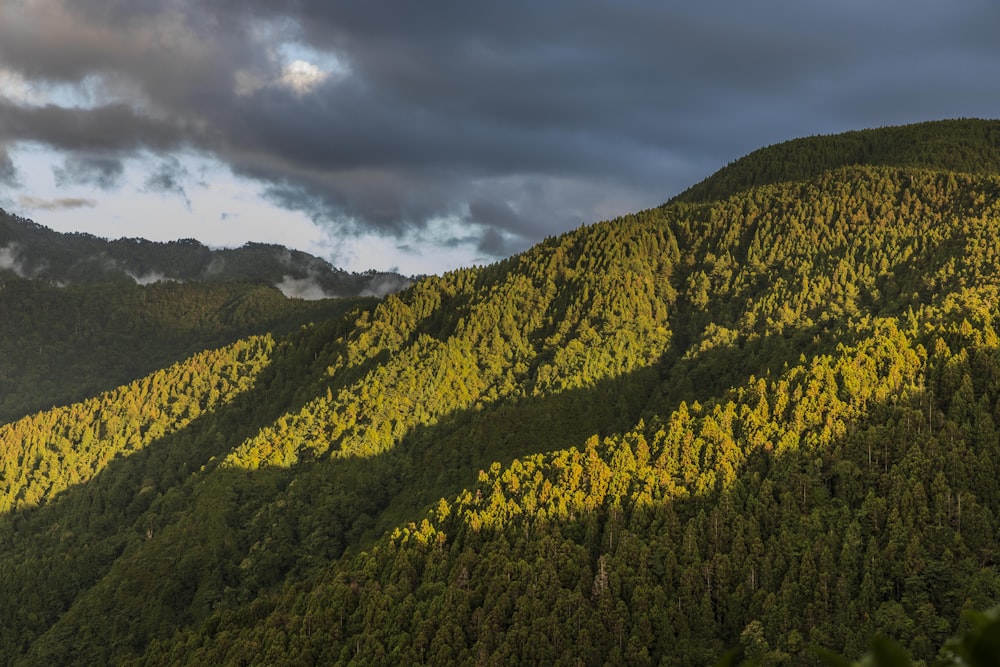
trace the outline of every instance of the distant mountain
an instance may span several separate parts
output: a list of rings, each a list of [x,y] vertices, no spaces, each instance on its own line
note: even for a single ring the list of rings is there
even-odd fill
[[[111,318],[59,303],[66,331],[102,322],[217,323],[243,312],[259,332],[191,355],[116,387],[0,426],[0,614],[0,663],[15,665],[393,665],[430,664],[705,665],[735,648],[756,665],[850,664],[823,651],[859,658],[872,646],[876,665],[907,664],[878,635],[890,636],[921,664],[998,665],[998,614],[968,615],[1000,604],[1000,182],[996,122],[971,120],[888,128],[774,146],[740,160],[663,206],[573,230],[496,264],[427,277],[384,299],[363,299],[338,312],[286,312],[270,286],[199,311],[200,293],[144,308],[152,287],[128,286]],[[28,351],[39,326],[56,326],[43,305],[15,322]],[[3,304],[0,316],[46,301],[31,293]],[[27,355],[27,370],[44,377],[46,355]],[[260,328],[273,305],[283,328]]]
[[[113,282],[131,282],[142,284],[165,281],[194,282],[259,281],[277,286],[286,296],[309,299],[355,296],[382,296],[405,288],[412,280],[396,273],[371,271],[359,274],[344,271],[315,256],[276,245],[249,243],[240,248],[212,250],[192,238],[164,243],[138,239],[120,239],[111,241],[83,233],[59,233],[31,221],[0,210],[0,276],[5,271],[22,277],[64,284],[86,285]]]

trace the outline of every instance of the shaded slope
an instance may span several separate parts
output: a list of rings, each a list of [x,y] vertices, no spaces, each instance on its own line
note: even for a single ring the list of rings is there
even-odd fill
[[[270,331],[284,332],[313,320],[324,319],[352,308],[358,300],[305,302],[287,299],[274,288],[255,283],[182,284],[170,283],[145,286],[123,283],[115,285],[55,287],[39,281],[11,279],[0,282],[0,423],[55,405],[65,404],[111,389],[205,349],[229,343],[243,336]]]
[[[922,656],[931,656],[951,630],[960,605],[993,605],[1000,590],[995,569],[982,559],[995,540],[996,478],[966,476],[967,461],[988,462],[997,454],[995,430],[972,436],[956,419],[933,412],[933,434],[917,419],[923,414],[919,353],[886,322],[876,329],[884,338],[846,349],[834,359],[794,368],[775,383],[749,383],[718,404],[676,410],[669,418],[602,440],[594,438],[568,450],[523,457],[480,474],[480,482],[404,525],[369,550],[258,604],[217,616],[201,630],[155,645],[145,664],[293,664],[309,661],[364,664],[573,661],[633,664],[704,664],[737,642],[769,663],[809,661],[811,643],[859,654],[872,632],[889,632]],[[790,404],[786,391],[806,394],[869,362],[870,371],[855,376],[863,390],[841,402],[820,391],[810,400]],[[966,528],[958,526],[955,495],[964,497]],[[997,386],[992,382],[984,399],[995,400]]]

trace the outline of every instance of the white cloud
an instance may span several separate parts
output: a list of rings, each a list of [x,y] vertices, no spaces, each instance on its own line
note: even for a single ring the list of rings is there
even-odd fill
[[[306,300],[317,300],[337,296],[328,292],[312,278],[304,278],[298,279],[286,274],[281,282],[275,286],[288,298],[298,298]]]
[[[6,246],[0,247],[0,270],[10,270],[20,277],[28,277],[26,271],[20,258],[20,250],[17,244],[12,243]]]
[[[4,98],[20,105],[38,105],[46,102],[46,96],[38,90],[37,86],[30,83],[18,72],[0,66],[0,98]]]
[[[287,88],[301,96],[312,92],[335,74],[334,70],[323,69],[314,63],[301,59],[295,59],[283,65],[279,76],[275,79],[269,80],[259,72],[244,69],[236,71],[234,75],[234,91],[237,95],[246,96],[271,86]]]
[[[169,277],[162,273],[158,272],[152,272],[140,275],[135,274],[129,271],[125,271],[126,274],[136,282],[136,284],[144,286],[156,283],[167,282],[179,282],[177,279]]]
[[[329,78],[330,72],[322,70],[315,65],[303,60],[296,60],[285,66],[280,80],[281,84],[301,95],[311,92]]]
[[[286,88],[301,96],[312,92],[329,79],[341,79],[349,74],[349,69],[343,59],[333,52],[317,50],[297,40],[295,30],[285,22],[273,23],[264,22],[252,33],[260,44],[272,44],[264,49],[266,66],[258,63],[256,68],[237,69],[233,74],[233,89],[238,96],[246,96],[269,87]]]
[[[139,237],[162,242],[193,237],[212,247],[237,247],[249,241],[280,244],[322,257],[344,270],[359,272],[368,270],[399,271],[408,275],[438,273],[455,267],[492,261],[476,249],[482,228],[471,230],[458,219],[436,219],[420,230],[411,230],[398,238],[377,233],[341,234],[336,226],[316,225],[307,214],[278,207],[261,195],[261,182],[234,175],[228,167],[212,157],[194,153],[176,154],[178,164],[188,175],[184,196],[168,196],[147,187],[148,178],[162,165],[162,156],[147,155],[125,159],[126,170],[119,188],[101,192],[99,207],[89,186],[69,184],[59,188],[54,181],[52,167],[63,162],[62,154],[37,144],[21,143],[11,150],[11,156],[23,173],[23,185],[2,204],[9,211],[30,217],[40,224],[62,232],[83,231],[110,239]],[[298,297],[319,298],[330,295],[309,289],[308,283],[284,285]],[[155,281],[159,276],[137,276],[140,282]]]
[[[140,86],[124,77],[101,74],[90,74],[75,82],[56,82],[26,79],[21,73],[0,65],[0,99],[6,99],[18,105],[28,107],[41,107],[49,104],[65,108],[84,109],[95,109],[103,105],[118,103],[128,104],[135,108],[147,108],[150,102],[142,91]]]

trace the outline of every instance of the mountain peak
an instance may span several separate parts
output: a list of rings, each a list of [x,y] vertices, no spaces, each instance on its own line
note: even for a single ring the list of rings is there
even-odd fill
[[[980,174],[1000,174],[1000,120],[954,119],[869,129],[794,139],[759,149],[733,162],[676,197],[674,201],[706,201],[724,198],[751,188],[780,182],[807,180],[833,169],[856,165],[903,167]]]

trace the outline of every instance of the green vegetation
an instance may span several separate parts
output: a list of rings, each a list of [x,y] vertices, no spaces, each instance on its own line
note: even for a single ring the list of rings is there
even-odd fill
[[[995,658],[995,616],[969,616],[1000,603],[1000,478],[1000,341],[998,337],[1000,184],[994,123],[965,121],[859,133],[869,152],[840,154],[857,136],[809,141],[779,177],[724,180],[649,211],[575,230],[498,264],[422,279],[404,292],[281,334],[251,337],[194,356],[91,399],[9,423],[3,427],[0,598],[10,613],[0,623],[3,664],[712,664],[736,646],[751,664],[842,664],[841,654],[883,665]],[[751,155],[747,173],[797,151],[786,145]],[[961,162],[942,162],[954,136]]]
[[[301,301],[287,299],[273,287],[248,283],[159,283],[141,287],[132,283],[60,287],[13,277],[0,280],[0,424],[45,408],[71,403],[127,383],[205,349],[224,345],[248,335],[271,331],[284,333],[310,321],[332,317],[366,300]]]

